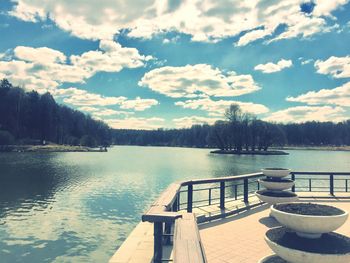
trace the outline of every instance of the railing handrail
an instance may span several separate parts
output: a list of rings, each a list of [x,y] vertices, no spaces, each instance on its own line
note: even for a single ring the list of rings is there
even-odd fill
[[[295,171],[297,172],[292,171],[291,174],[300,175],[334,175],[339,176],[350,175],[350,172],[305,172]]]
[[[223,182],[240,180],[245,179],[255,178],[263,176],[263,174],[262,172],[259,172],[255,173],[247,174],[235,176],[230,176],[215,178],[196,179],[187,181],[183,181],[180,183],[182,187],[190,184],[194,185],[201,184],[216,183]]]

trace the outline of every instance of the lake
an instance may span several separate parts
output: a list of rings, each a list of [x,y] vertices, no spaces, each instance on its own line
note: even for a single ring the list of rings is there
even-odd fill
[[[136,224],[140,221],[140,217],[147,207],[171,182],[193,178],[217,177],[255,172],[265,167],[284,167],[299,171],[350,171],[350,152],[303,151],[299,150],[288,151],[291,155],[281,156],[244,156],[216,155],[210,154],[208,149],[122,146],[112,148],[106,153],[0,153],[0,262],[107,262]]]

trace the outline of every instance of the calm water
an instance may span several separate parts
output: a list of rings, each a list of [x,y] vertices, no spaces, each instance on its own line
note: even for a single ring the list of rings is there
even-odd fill
[[[106,262],[140,219],[140,215],[166,186],[174,181],[192,178],[215,177],[254,172],[264,167],[287,167],[296,170],[327,171],[350,171],[350,152],[290,151],[290,156],[233,156],[211,155],[208,150],[201,149],[144,147],[114,147],[107,153],[0,153],[0,262]]]

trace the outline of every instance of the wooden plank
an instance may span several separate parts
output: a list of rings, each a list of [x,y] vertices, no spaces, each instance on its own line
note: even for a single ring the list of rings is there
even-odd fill
[[[201,242],[197,224],[195,215],[191,213],[186,213],[188,214],[183,214],[183,217],[175,221],[174,240],[174,263],[181,263],[185,262],[192,263],[205,263],[207,262]]]
[[[171,207],[172,204],[177,196],[177,194],[180,190],[181,186],[182,185],[178,183],[174,183],[170,185],[169,186],[166,190],[162,192],[158,199],[151,205],[154,206],[165,206],[167,209]]]
[[[154,213],[146,214],[142,216],[142,221],[145,222],[145,221],[150,222],[157,222],[172,223],[177,219],[182,217],[182,214],[175,212],[165,212],[161,213]]]

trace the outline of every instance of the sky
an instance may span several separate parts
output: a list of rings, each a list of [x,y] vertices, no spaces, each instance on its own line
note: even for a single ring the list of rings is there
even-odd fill
[[[114,128],[147,129],[189,127],[194,124],[211,123],[224,118],[224,111],[233,103],[238,104],[243,111],[251,113],[264,120],[273,122],[342,121],[350,118],[350,0],[244,0],[101,0],[97,1],[79,0],[0,0],[0,79],[6,78],[15,85],[41,93],[50,92],[58,102],[91,115],[95,119],[102,120]]]

